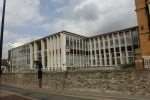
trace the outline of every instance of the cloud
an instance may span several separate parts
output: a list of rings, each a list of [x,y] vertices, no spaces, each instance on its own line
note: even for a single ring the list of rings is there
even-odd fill
[[[94,35],[94,32],[96,35],[97,31],[99,33],[109,32],[114,30],[118,30],[120,29],[129,27],[137,25],[136,18],[134,2],[134,0],[92,0],[81,0],[77,2],[74,2],[77,0],[70,0],[73,2],[71,3],[65,4],[68,6],[58,8],[57,11],[63,15],[61,16],[52,23],[51,24],[52,30],[56,29],[58,31],[61,29],[79,33],[81,32],[83,36],[84,35]],[[59,0],[54,0],[57,1]]]
[[[43,16],[41,16],[39,12],[40,6],[39,8],[40,4],[40,0],[7,0],[6,7],[6,22],[7,26],[12,26],[10,27],[14,26],[13,27],[15,26],[19,26],[31,23],[38,23],[44,20]],[[3,1],[1,0],[0,0],[1,3]]]
[[[7,50],[10,48],[23,44],[28,41],[32,40],[40,36],[41,37],[43,36],[45,32],[49,34],[63,30],[67,30],[75,33],[84,35],[88,36],[98,34],[96,33],[102,34],[100,33],[108,32],[125,28],[137,25],[136,18],[134,2],[134,0],[7,0],[6,19],[6,25],[5,38],[5,42],[4,49]],[[2,4],[1,6],[3,0],[0,0],[0,15],[1,15],[2,8]],[[34,34],[40,32],[42,34]],[[45,2],[44,4],[42,3]],[[46,10],[43,9],[45,8]]]
[[[41,15],[40,10],[40,0],[7,0],[6,7],[5,29],[4,34],[4,42],[3,49],[4,47],[3,53],[3,57],[7,58],[7,50],[14,47],[18,46],[25,43],[25,42],[30,41],[35,37],[36,37],[36,35],[34,36],[33,34],[33,36],[29,34],[32,30],[30,26],[37,25],[38,25],[42,24],[45,18],[45,17]],[[3,0],[0,0],[0,17],[2,14],[2,8]],[[24,30],[20,30],[24,27],[30,27],[29,31],[28,30],[28,34],[24,32],[26,31]]]

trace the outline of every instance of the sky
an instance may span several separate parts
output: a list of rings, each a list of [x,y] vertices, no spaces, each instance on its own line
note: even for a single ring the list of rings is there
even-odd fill
[[[47,36],[47,35],[64,30],[83,35],[88,36],[105,33],[130,27],[135,26],[137,25],[134,0],[7,0],[6,9],[5,27],[4,36],[3,54],[3,58],[7,58],[7,53],[9,49],[19,46],[25,43],[41,37]],[[2,14],[2,6],[3,0],[0,0],[0,17]]]

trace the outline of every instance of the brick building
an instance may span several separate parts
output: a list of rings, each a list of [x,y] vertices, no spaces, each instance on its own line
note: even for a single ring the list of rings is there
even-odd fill
[[[143,69],[145,67],[146,68],[150,67],[150,0],[135,0],[136,8],[137,17],[138,21],[139,31],[140,47],[138,51],[137,49],[137,54],[138,52],[136,63],[137,61],[137,68],[139,69]],[[144,62],[144,66],[143,65]]]

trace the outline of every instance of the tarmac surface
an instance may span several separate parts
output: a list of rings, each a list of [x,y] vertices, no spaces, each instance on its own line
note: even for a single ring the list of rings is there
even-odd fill
[[[39,92],[31,91],[28,90],[15,87],[6,85],[0,85],[0,100],[93,100],[91,99],[84,99],[86,98],[82,99],[84,98],[70,96],[60,95],[58,94],[57,96],[56,94],[44,93]]]
[[[0,100],[33,100],[22,96],[20,96],[16,94],[11,92],[5,91],[0,90]]]
[[[93,95],[91,93],[91,95],[86,93],[84,94],[83,92],[83,94],[79,92],[73,93],[75,94],[68,92],[70,93],[54,93],[43,90],[39,91],[41,90],[32,90],[20,88],[8,85],[0,85],[0,100],[150,100],[150,98],[146,97],[148,98],[140,97],[141,96],[137,97],[127,96],[111,95],[103,94],[95,95],[97,94]]]

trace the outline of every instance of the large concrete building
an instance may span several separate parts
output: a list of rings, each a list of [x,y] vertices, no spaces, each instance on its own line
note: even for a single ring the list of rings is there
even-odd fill
[[[138,29],[138,27],[131,27],[133,28],[124,29],[122,30],[109,33],[102,34],[95,36],[91,37],[87,37],[75,34],[70,32],[64,31],[59,32],[40,39],[31,42],[10,50],[8,54],[12,72],[16,72],[28,70],[33,70],[35,69],[34,62],[38,60],[42,62],[43,68],[45,70],[66,70],[67,67],[115,67],[121,65],[134,63],[135,55],[135,49],[139,48]]]

